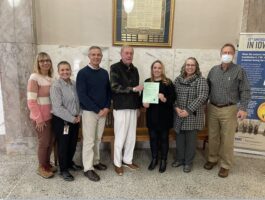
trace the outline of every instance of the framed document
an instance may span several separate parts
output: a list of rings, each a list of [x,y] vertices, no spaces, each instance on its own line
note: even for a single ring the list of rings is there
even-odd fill
[[[144,82],[143,98],[142,102],[145,103],[158,104],[159,102],[158,93],[159,95],[159,83],[153,82]]]
[[[175,0],[113,0],[113,45],[121,45],[125,44],[135,46],[147,46],[168,47],[172,47],[172,40],[173,24],[174,14]]]

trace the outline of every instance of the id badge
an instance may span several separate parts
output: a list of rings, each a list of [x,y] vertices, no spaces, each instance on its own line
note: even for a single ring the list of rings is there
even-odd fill
[[[64,127],[64,129],[63,134],[66,135],[69,133],[69,125],[65,124]]]

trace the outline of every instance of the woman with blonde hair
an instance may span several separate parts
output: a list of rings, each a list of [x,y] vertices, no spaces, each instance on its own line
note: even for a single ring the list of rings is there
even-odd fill
[[[28,107],[30,111],[30,117],[32,120],[36,130],[38,139],[38,162],[39,160],[38,174],[44,178],[49,178],[53,176],[56,170],[57,169],[50,164],[50,157],[52,149],[52,144],[53,138],[51,130],[51,111],[50,92],[50,88],[52,80],[53,71],[51,58],[48,54],[44,52],[40,52],[36,57],[33,72],[30,76],[28,81],[27,92],[27,99]]]
[[[178,167],[183,165],[183,171],[187,173],[192,170],[192,166],[193,160],[195,156],[197,137],[197,132],[204,127],[204,112],[203,105],[206,101],[208,96],[208,85],[206,79],[202,77],[199,66],[199,64],[194,57],[189,57],[182,66],[181,73],[174,81],[175,91],[176,97],[174,105],[175,109],[175,120],[176,142],[176,159],[174,163],[172,163],[172,167]]]
[[[151,104],[143,102],[143,106],[147,109],[146,112],[146,119],[150,137],[150,144],[152,156],[151,162],[148,168],[150,170],[154,169],[158,163],[158,154],[161,149],[161,159],[159,171],[161,173],[165,172],[166,168],[166,164],[169,145],[168,137],[169,133],[169,129],[173,127],[173,112],[174,92],[174,87],[172,81],[166,77],[165,72],[165,68],[163,64],[160,60],[157,60],[152,63],[151,68],[151,78],[146,79],[145,82],[154,82],[159,83],[159,92],[158,96],[159,100],[158,104]]]

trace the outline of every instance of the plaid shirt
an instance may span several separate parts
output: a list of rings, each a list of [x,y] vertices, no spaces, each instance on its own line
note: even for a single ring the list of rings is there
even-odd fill
[[[174,106],[181,109],[185,109],[189,114],[186,118],[180,118],[175,112],[175,119],[174,126],[177,133],[181,130],[199,130],[203,129],[205,120],[204,119],[204,110],[203,105],[206,101],[208,97],[208,87],[206,79],[197,75],[195,75],[189,79],[185,79],[181,76],[177,77],[174,82],[176,97]]]
[[[227,104],[235,104],[239,103],[239,109],[246,111],[249,102],[251,97],[250,92],[250,88],[246,73],[243,68],[238,65],[232,63],[225,72],[222,70],[221,65],[214,66],[209,72],[207,80],[209,85],[210,90],[209,97],[211,103],[224,105]]]

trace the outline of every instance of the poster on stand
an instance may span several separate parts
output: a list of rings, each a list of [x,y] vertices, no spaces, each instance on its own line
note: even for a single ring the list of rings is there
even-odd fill
[[[247,74],[251,89],[251,100],[248,107],[248,115],[247,119],[243,120],[238,120],[237,131],[235,135],[235,151],[240,152],[248,153],[252,154],[265,155],[265,34],[255,33],[251,34],[247,33],[241,33],[240,36],[238,52],[237,57],[237,64],[241,65],[245,70]]]

